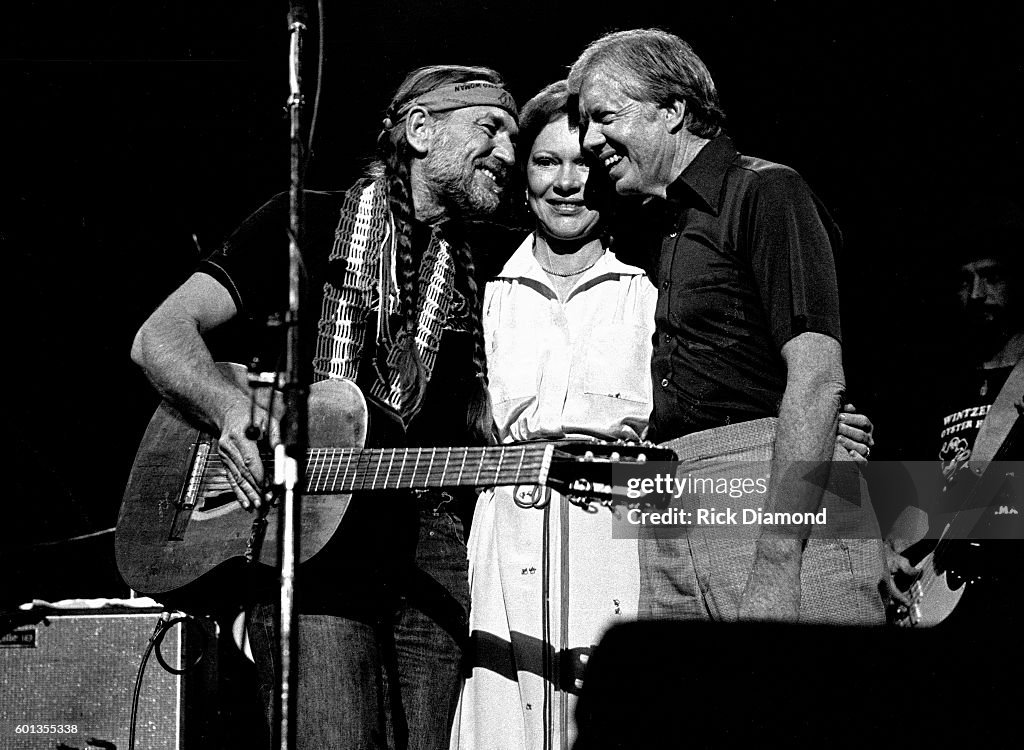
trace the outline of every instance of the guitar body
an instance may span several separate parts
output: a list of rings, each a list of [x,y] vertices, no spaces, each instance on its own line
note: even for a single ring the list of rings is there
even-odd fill
[[[906,627],[930,627],[940,623],[950,616],[959,603],[967,588],[967,582],[946,572],[939,573],[935,568],[933,553],[928,553],[917,566],[922,575],[914,582],[908,593],[912,598],[912,605],[904,616],[897,621],[898,625]],[[951,587],[951,582],[955,583],[956,587]]]
[[[258,514],[243,509],[236,501],[217,455],[217,438],[199,428],[165,401],[158,407],[147,428],[130,473],[115,534],[115,550],[118,569],[128,585],[137,592],[157,597],[195,582],[218,568],[241,564],[251,549],[253,563],[272,567],[277,565],[278,510],[270,509],[262,542],[254,538],[253,523]],[[324,381],[311,386],[309,401],[309,447],[363,447],[366,435],[366,402],[357,387],[348,381]],[[306,494],[302,496],[300,563],[319,552],[340,526],[351,497],[345,494],[318,495]],[[248,392],[246,369],[237,365],[220,364],[221,371]]]

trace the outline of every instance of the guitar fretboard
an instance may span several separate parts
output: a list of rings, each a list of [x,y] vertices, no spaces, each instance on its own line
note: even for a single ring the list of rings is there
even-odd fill
[[[310,494],[330,494],[374,490],[468,486],[490,486],[546,483],[554,447],[548,444],[488,447],[389,448],[385,449],[315,448],[307,451],[306,492]]]

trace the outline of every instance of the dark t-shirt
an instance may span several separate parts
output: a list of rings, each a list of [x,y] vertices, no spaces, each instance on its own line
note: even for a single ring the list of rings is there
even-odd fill
[[[906,553],[914,560],[934,549],[937,568],[953,572],[952,586],[958,586],[957,575],[974,582],[947,622],[951,624],[990,623],[997,627],[1013,621],[1020,623],[1024,616],[1022,546],[1024,505],[1021,501],[1021,462],[1024,458],[1021,423],[1018,419],[988,471],[997,470],[997,476],[1011,474],[1007,480],[991,487],[992,492],[986,496],[971,472],[962,468],[972,457],[977,437],[995,399],[1006,382],[1012,367],[997,368],[947,369],[933,424],[935,457],[939,459],[945,486],[925,502],[930,527],[928,538]],[[934,541],[950,523],[948,539],[937,549]]]
[[[777,415],[786,382],[786,367],[780,353],[784,344],[799,333],[814,331],[841,340],[834,250],[839,244],[839,232],[804,180],[788,167],[738,154],[729,138],[721,136],[708,143],[669,190],[668,201],[658,201],[646,225],[658,229],[647,268],[659,291],[653,359],[654,407],[651,423],[651,439],[662,441],[707,428]]]
[[[937,519],[943,523],[963,505],[969,507],[988,506],[987,520],[976,530],[980,538],[990,537],[1005,538],[1020,537],[1020,513],[1024,508],[1019,508],[1020,484],[1008,483],[990,497],[964,494],[974,486],[965,482],[961,470],[971,459],[979,432],[994,401],[1006,382],[1012,367],[976,368],[954,375],[950,373],[939,405],[941,417],[933,423],[937,432],[936,453],[947,488],[930,506],[933,533],[937,531]],[[1020,440],[1020,420],[1003,442],[993,465],[1002,472],[1011,471],[1018,475],[1024,447]]]
[[[340,528],[325,548],[300,569],[305,595],[300,606],[305,612],[329,611],[354,616],[372,616],[402,593],[413,565],[417,523],[416,503],[408,493],[374,493],[354,496]],[[421,406],[411,418],[404,419],[393,407],[370,396],[377,356],[386,359],[386,352],[376,352],[376,305],[360,309],[355,325],[361,327],[363,349],[354,353],[356,381],[367,398],[369,413],[368,447],[477,445],[466,425],[467,398],[474,380],[469,308],[458,273],[455,294],[441,329],[440,343]],[[288,195],[281,194],[271,199],[241,224],[218,251],[201,263],[199,270],[217,279],[230,293],[241,316],[256,328],[288,308]],[[328,283],[343,291],[353,262],[344,248],[348,233],[367,229],[343,211],[347,192],[305,192],[303,263],[306,274],[300,316],[305,363],[323,351],[321,337],[337,334],[339,329],[320,319]],[[284,343],[283,327],[276,327],[277,335],[264,336],[258,353],[268,365],[279,361]],[[424,225],[414,226],[414,243],[421,252],[431,240],[432,229]],[[463,513],[471,504],[472,491],[457,493],[458,501],[445,509]],[[402,325],[398,315],[391,315],[392,338]],[[362,190],[368,183],[362,182],[352,190]]]
[[[244,221],[217,252],[200,264],[199,270],[214,277],[229,290],[240,315],[258,327],[287,309],[288,279],[288,195],[279,193]],[[442,329],[442,338],[434,368],[420,409],[404,428],[371,430],[370,444],[425,446],[466,445],[473,439],[460,416],[465,415],[469,387],[474,382],[468,301],[458,277],[453,303]],[[346,192],[306,191],[303,260],[306,273],[305,295],[300,308],[303,341],[310,360],[322,330],[321,315],[326,281],[341,290],[348,259],[335,251],[341,230],[340,212]],[[368,308],[361,322],[366,330],[364,350],[358,354],[359,366],[356,382],[369,394],[377,310]],[[422,250],[430,240],[431,228],[420,224],[414,226],[414,242]],[[371,419],[391,410],[384,404],[371,404]],[[260,353],[265,364],[277,362],[277,353],[266,351],[267,344]],[[398,331],[402,320],[394,314],[389,322],[393,333]],[[283,345],[283,335],[272,343]]]
[[[940,408],[942,412],[941,421],[934,426],[939,428],[936,455],[942,463],[943,474],[948,478],[969,459],[977,436],[987,414],[996,396],[1007,380],[1012,366],[990,369],[976,368],[965,373],[945,385],[944,396]]]

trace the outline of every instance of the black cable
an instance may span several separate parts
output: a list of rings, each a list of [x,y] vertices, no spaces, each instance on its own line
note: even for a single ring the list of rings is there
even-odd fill
[[[325,56],[325,39],[324,6],[323,0],[318,0],[317,7],[318,43],[316,84],[308,138],[303,167],[303,171],[305,171],[308,159],[312,157],[313,151],[313,142],[320,104]]]
[[[179,623],[184,623],[195,618],[190,615],[181,614],[172,616],[170,612],[165,611],[160,615],[140,663],[133,692],[130,720],[130,728],[128,750],[134,750],[138,705],[144,673],[149,658],[155,648],[158,662],[165,670],[173,674],[182,675],[194,668],[203,660],[207,643],[206,633],[200,628],[203,638],[199,657],[191,664],[181,669],[173,668],[163,659],[160,649],[163,639],[170,628]]]
[[[6,551],[19,551],[30,550],[36,548],[57,546],[71,542],[80,541],[114,533],[116,526],[75,536],[54,540],[50,540],[26,544],[5,546]]]
[[[177,675],[183,675],[195,668],[204,660],[208,643],[208,637],[206,631],[201,627],[196,627],[193,632],[198,632],[201,636],[201,644],[198,650],[198,654],[194,661],[180,669],[172,667],[163,659],[161,648],[163,639],[172,626],[180,622],[184,623],[195,618],[187,614],[170,620],[157,637],[155,654],[158,662],[167,672]]]
[[[129,735],[129,750],[134,750],[135,737],[138,703],[143,677],[148,659],[156,644],[158,636],[164,625],[170,618],[170,613],[164,611],[158,620],[153,633],[150,638],[140,664],[133,692],[130,720]]]

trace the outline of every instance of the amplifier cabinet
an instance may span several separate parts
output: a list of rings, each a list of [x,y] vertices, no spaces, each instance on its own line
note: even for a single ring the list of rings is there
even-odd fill
[[[100,740],[94,746],[127,749],[132,700],[138,668],[159,617],[159,612],[124,611],[112,614],[105,610],[52,615],[33,625],[21,625],[0,638],[0,747],[4,750],[51,750],[62,745],[84,749],[90,739]],[[187,695],[188,685],[206,685],[215,658],[204,659],[197,669],[182,676],[166,671],[157,661],[155,651],[149,658],[139,696],[135,746],[141,750],[181,750],[186,747],[185,707],[190,699],[205,699],[203,688],[194,696]],[[200,648],[215,654],[215,636],[204,629],[203,638],[196,637],[196,624],[185,627],[177,623],[166,633],[159,650],[166,664],[179,670],[185,666],[184,655]]]

